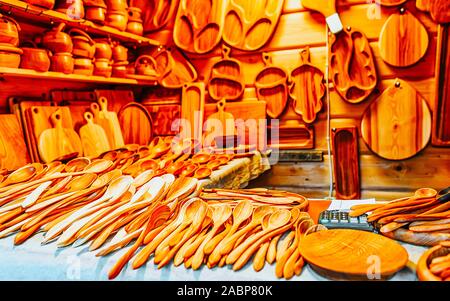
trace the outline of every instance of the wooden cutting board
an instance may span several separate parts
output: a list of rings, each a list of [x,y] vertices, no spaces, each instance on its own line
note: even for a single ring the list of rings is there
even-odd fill
[[[180,136],[183,138],[192,138],[200,142],[202,138],[204,117],[205,95],[205,84],[202,82],[197,82],[195,83],[187,84],[183,86],[182,92],[181,115],[181,131]]]
[[[62,115],[60,111],[56,111],[51,116],[51,120],[54,128],[43,131],[39,138],[39,153],[42,160],[46,163],[50,162],[55,159],[71,153],[78,152],[79,156],[83,155],[82,145],[78,134],[71,128],[64,128],[63,126]]]
[[[174,136],[178,133],[172,129],[172,122],[180,118],[181,114],[181,105],[177,104],[160,104],[156,105],[152,104],[144,104],[144,105],[150,114],[152,120],[153,132],[154,136]]]
[[[370,232],[346,229],[337,229],[320,231],[307,235],[300,240],[299,249],[301,254],[314,270],[325,277],[337,280],[370,280],[368,276],[376,276],[377,272],[383,280],[388,278],[405,267],[408,261],[408,253],[402,246],[393,240],[387,238]]]
[[[217,112],[209,116],[205,123],[204,128],[204,145],[209,146],[214,145],[215,142],[213,142],[215,137],[234,136],[236,133],[235,120],[234,116],[230,113],[225,111],[226,109],[226,100],[222,100],[216,103],[217,108]]]
[[[219,43],[221,39],[224,26],[224,16],[226,0],[206,0],[180,0],[180,2],[175,20],[173,35],[173,39],[176,45],[182,49],[189,52],[201,54],[207,53],[216,47]]]
[[[256,94],[259,100],[266,102],[267,115],[272,118],[278,118],[284,111],[288,102],[289,95],[287,83],[289,77],[287,72],[282,68],[273,65],[271,56],[269,53],[263,52],[262,56],[265,66],[257,75],[255,79]]]
[[[104,129],[100,126],[94,123],[94,119],[92,113],[87,112],[83,115],[87,123],[81,127],[79,132],[84,154],[86,156],[93,157],[97,157],[101,154],[111,149]]]
[[[13,114],[0,114],[0,169],[6,168],[8,170],[14,170],[25,165],[30,162],[30,158],[26,147],[24,138],[23,133],[18,120],[17,116]]]
[[[160,76],[158,83],[163,87],[172,89],[176,89],[181,88],[184,84],[193,82],[197,80],[198,75],[196,70],[186,56],[179,50],[175,47],[169,47],[158,52],[154,57],[157,64],[157,72]]]
[[[128,144],[148,145],[151,141],[153,137],[153,129],[152,120],[150,115],[146,108],[142,105],[136,102],[132,102],[122,107],[118,114],[118,118],[121,128],[123,134],[124,142]]]
[[[382,95],[371,104],[364,113],[361,124],[361,131],[363,139],[371,150],[383,158],[393,160],[403,160],[412,157],[426,147],[431,135],[431,113],[425,100],[413,87],[403,80],[396,79],[394,84],[385,90]]]
[[[31,119],[31,123],[33,130],[33,135],[35,140],[38,141],[41,134],[45,130],[53,128],[53,125],[51,120],[51,116],[57,111],[61,114],[62,120],[62,124],[63,128],[73,128],[73,124],[71,115],[69,107],[45,106],[34,106],[29,109]]]
[[[94,113],[95,118],[95,122],[102,126],[106,133],[108,138],[109,143],[112,149],[122,148],[125,145],[119,121],[116,112],[108,111],[108,100],[104,97],[99,97],[98,102],[100,107],[100,111]]]
[[[130,7],[139,7],[142,11],[142,16],[144,31],[146,33],[156,31],[166,26],[173,18],[177,10],[179,0],[149,0],[145,1],[139,0],[130,0],[129,2]]]
[[[294,110],[298,115],[302,116],[302,120],[306,123],[310,123],[314,122],[318,113],[322,108],[322,99],[325,94],[324,75],[321,70],[311,64],[310,59],[310,52],[308,47],[300,51],[300,56],[301,60],[300,65],[293,69],[290,74],[292,85],[290,89],[289,94],[293,101],[293,106]]]
[[[269,0],[265,1],[243,0],[229,0],[227,5],[224,26],[223,39],[228,45],[241,50],[254,51],[264,46],[270,39],[277,25],[284,4],[284,0]]]
[[[366,99],[371,94],[375,88],[377,83],[377,75],[372,51],[369,42],[363,33],[348,27],[336,35],[331,35],[329,60],[330,58],[330,75],[333,81],[336,90],[343,99],[350,103],[359,103]]]
[[[380,33],[379,43],[380,55],[385,62],[393,66],[400,67],[408,67],[418,62],[426,54],[429,43],[429,37],[426,29],[422,23],[412,14],[403,8],[401,8],[398,13],[392,14],[386,21]]]
[[[108,108],[112,111],[118,113],[122,107],[131,102],[135,101],[133,90],[125,89],[96,89],[94,92],[96,96],[96,100],[100,99],[101,97],[105,97],[108,101]]]

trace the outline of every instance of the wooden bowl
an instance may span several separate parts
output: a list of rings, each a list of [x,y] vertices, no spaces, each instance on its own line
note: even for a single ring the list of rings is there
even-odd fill
[[[208,162],[211,158],[211,156],[210,154],[200,153],[199,154],[195,154],[192,158],[192,162],[196,164],[204,164]]]
[[[202,179],[206,178],[210,176],[212,172],[211,169],[210,169],[206,167],[203,167],[199,168],[195,171],[194,178],[201,179]]]
[[[444,256],[450,254],[450,247],[445,247],[441,245],[437,245],[429,249],[425,252],[423,254],[420,258],[417,265],[416,272],[418,277],[420,281],[442,281],[442,279],[431,272],[429,268],[429,265],[432,260],[437,257]]]
[[[198,165],[194,164],[186,164],[182,169],[180,173],[180,175],[187,177],[191,177],[195,172],[198,168]]]
[[[215,170],[219,168],[222,164],[222,161],[217,159],[211,161],[206,164],[206,167],[210,168],[211,170]]]
[[[21,54],[24,52],[19,48],[18,48],[10,46],[0,46],[0,67],[17,68],[20,66],[21,58]]]
[[[148,160],[146,160],[141,162],[140,165],[140,169],[143,170],[147,170],[151,169],[153,170],[157,170],[159,169],[159,165],[158,162],[152,159]]]

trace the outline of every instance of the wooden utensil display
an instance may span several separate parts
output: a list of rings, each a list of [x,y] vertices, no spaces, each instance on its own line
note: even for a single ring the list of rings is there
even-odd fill
[[[208,89],[209,95],[211,99],[218,101],[225,99],[228,101],[236,100],[243,94],[245,86],[244,85],[244,79],[242,71],[241,64],[238,60],[230,58],[230,48],[224,45],[222,49],[222,59],[214,64],[211,68],[211,73],[209,78]]]
[[[183,138],[192,138],[198,141],[201,141],[202,135],[204,116],[205,94],[205,84],[202,82],[196,82],[198,83],[187,84],[183,86],[182,93],[181,116],[181,121],[182,133],[179,135]]]
[[[374,63],[374,59],[369,42],[363,33],[348,27],[336,35],[331,35],[330,48],[330,73],[337,92],[340,94],[343,99],[351,103],[359,103],[368,97],[376,87],[377,81],[377,75]]]
[[[336,11],[336,0],[327,0],[323,1],[309,0],[302,0],[303,7],[316,11],[320,13],[325,17],[327,25],[332,33],[335,34],[343,30],[343,26],[339,16]]]
[[[116,113],[112,111],[108,111],[108,100],[104,97],[100,97],[98,100],[100,106],[100,110],[98,114],[98,118],[95,122],[102,126],[105,131],[107,135],[110,146],[114,149],[119,148],[124,146],[124,141],[119,121]]]
[[[386,89],[381,96],[368,107],[363,116],[361,126],[362,137],[370,149],[383,158],[393,160],[403,160],[413,156],[426,147],[431,135],[431,114],[426,102],[420,94],[411,86],[406,82],[402,80],[396,79],[394,85]]]
[[[208,0],[204,1],[198,0],[180,0],[180,2],[174,24],[173,37],[175,44],[182,49],[189,52],[202,54],[210,51],[218,45],[221,39],[224,26],[224,14],[227,1],[223,0]]]
[[[265,64],[265,68],[258,73],[255,79],[256,94],[259,100],[266,102],[266,110],[269,117],[276,119],[282,114],[285,109],[288,102],[288,89],[287,82],[289,77],[287,73],[284,69],[272,65],[271,54],[264,52],[262,58]]]
[[[360,186],[359,168],[358,139],[357,129],[354,127],[349,127],[333,128],[331,133],[332,139],[333,161],[335,180],[336,199],[359,199],[361,195]]]
[[[101,154],[111,149],[104,129],[100,126],[94,123],[92,114],[87,111],[84,115],[87,124],[81,127],[79,131],[84,155],[92,157],[97,157]]]
[[[322,71],[310,63],[310,52],[308,47],[300,51],[300,65],[293,69],[290,74],[290,79],[292,83],[289,94],[293,101],[293,107],[295,112],[300,115],[305,123],[311,123],[315,121],[317,114],[322,108],[322,99],[325,94],[324,75]]]
[[[204,129],[204,145],[210,146],[215,144],[213,142],[215,137],[219,137],[234,136],[236,131],[235,124],[235,120],[233,115],[225,111],[226,100],[217,101],[217,112],[209,116],[205,124]]]
[[[79,156],[83,156],[83,151],[81,142],[79,137],[77,133],[71,128],[63,128],[62,115],[60,111],[55,111],[51,116],[51,120],[55,128],[48,129],[42,132],[39,138],[39,153],[43,161],[47,163],[57,158],[71,153],[78,152]]]
[[[307,235],[300,240],[299,249],[301,254],[314,270],[325,277],[333,279],[360,280],[368,280],[368,276],[373,275],[379,275],[382,279],[386,279],[392,276],[406,266],[408,259],[408,254],[406,250],[396,242],[380,235],[364,231],[351,230],[347,229],[337,229],[317,232]]]
[[[153,131],[152,120],[150,115],[146,108],[142,105],[136,102],[131,102],[121,108],[118,114],[118,118],[123,135],[123,137],[125,144],[129,144],[148,145],[153,137]]]
[[[436,91],[434,105],[435,114],[433,120],[433,128],[432,143],[436,146],[450,146],[450,73],[450,25],[440,25],[438,28],[438,39],[436,65],[436,72],[437,78]]]
[[[169,21],[173,18],[176,12],[178,5],[179,0],[151,0],[147,1],[135,0],[130,0],[130,7],[139,7],[142,11],[142,18],[143,22],[144,32],[145,33],[156,31],[166,26]]]
[[[174,130],[172,130],[172,122],[177,119],[181,118],[181,106],[178,104],[166,104],[150,105],[144,104],[145,107],[150,114],[152,120],[153,130],[153,134],[156,136],[174,136],[178,133]]]
[[[253,1],[251,0],[229,0],[226,9],[226,14],[224,23],[223,40],[229,45],[240,50],[253,51],[263,47],[270,39],[277,25],[284,4],[284,0]]]
[[[22,130],[19,124],[17,116],[13,114],[0,114],[0,169],[14,170],[25,165],[30,162],[30,158],[26,147],[24,138]]]
[[[423,24],[412,14],[403,8],[401,8],[398,13],[392,14],[386,21],[380,33],[379,43],[380,55],[385,62],[393,66],[400,67],[406,67],[417,63],[426,53],[429,43],[429,39],[427,31]]]
[[[198,76],[197,72],[193,66],[183,53],[175,47],[169,47],[158,52],[159,53],[155,56],[155,60],[157,64],[157,72],[160,76],[158,83],[162,86],[166,88],[176,89],[181,88],[184,84],[194,82]]]
[[[270,124],[267,129],[268,131],[268,144],[273,148],[277,148],[282,150],[287,149],[314,149],[314,127],[311,125],[302,124],[295,121],[295,122],[288,121],[279,125],[278,128],[274,128]]]

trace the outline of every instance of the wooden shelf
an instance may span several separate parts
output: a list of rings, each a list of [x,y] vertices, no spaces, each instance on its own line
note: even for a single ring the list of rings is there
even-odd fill
[[[112,37],[123,42],[131,42],[143,46],[147,45],[162,46],[158,41],[126,32],[121,31],[109,26],[103,26],[84,19],[79,20],[73,19],[63,13],[34,6],[22,1],[14,0],[0,0],[0,10],[7,12],[11,12],[11,14],[25,17],[29,19],[50,24],[55,23],[66,23],[68,26],[81,29],[89,33]]]
[[[157,80],[138,80],[126,78],[107,78],[99,76],[88,76],[73,74],[65,74],[58,72],[38,72],[33,70],[25,69],[18,69],[12,68],[0,67],[0,77],[7,78],[26,78],[31,79],[52,80],[82,82],[102,84],[111,85],[134,85],[149,86],[153,86],[157,85]]]

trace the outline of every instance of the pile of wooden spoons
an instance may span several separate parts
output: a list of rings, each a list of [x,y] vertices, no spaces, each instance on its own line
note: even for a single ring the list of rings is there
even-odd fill
[[[450,240],[450,200],[449,188],[445,189],[438,193],[436,190],[429,188],[423,188],[417,190],[413,196],[394,200],[390,202],[371,205],[356,205],[351,208],[350,216],[358,216],[370,212],[368,216],[368,221],[376,223],[379,228],[381,233],[391,238],[419,245],[425,245],[430,246],[439,244],[442,241],[446,241]]]

